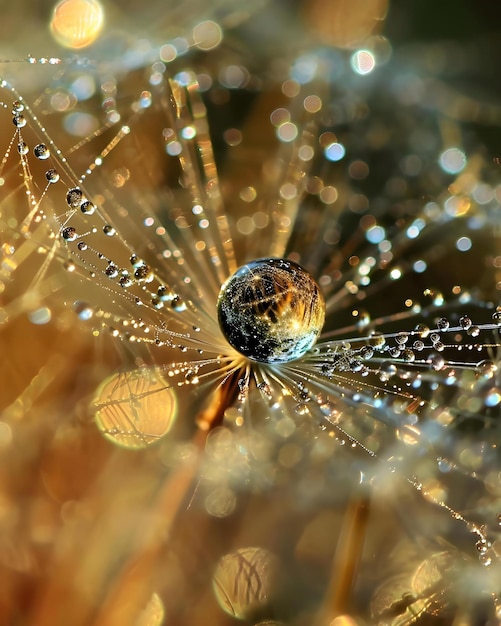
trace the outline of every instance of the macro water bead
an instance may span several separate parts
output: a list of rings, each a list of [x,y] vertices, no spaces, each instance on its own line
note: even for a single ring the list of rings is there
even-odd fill
[[[238,269],[222,286],[218,301],[218,314],[220,327],[228,342],[240,353],[252,360],[268,363],[282,363],[300,358],[314,345],[322,329],[325,317],[325,303],[319,288],[312,276],[299,265],[289,260],[269,258],[250,262]]]

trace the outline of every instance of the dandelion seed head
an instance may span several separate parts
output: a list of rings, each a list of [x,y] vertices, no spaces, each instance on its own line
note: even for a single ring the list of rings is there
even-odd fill
[[[1,218],[7,241],[1,248],[2,324],[27,314],[33,325],[48,300],[45,326],[69,324],[62,300],[71,307],[79,337],[89,326],[98,346],[110,340],[120,355],[119,369],[101,383],[90,406],[95,423],[109,445],[131,450],[173,472],[192,468],[197,484],[190,507],[220,521],[240,516],[244,498],[286,492],[299,511],[313,511],[320,503],[347,502],[363,487],[378,499],[392,498],[402,511],[401,493],[410,491],[426,510],[422,525],[442,538],[444,523],[434,523],[434,507],[482,548],[475,553],[473,571],[490,569],[497,558],[488,545],[500,511],[495,436],[501,403],[499,369],[501,315],[496,298],[499,232],[489,226],[496,217],[496,186],[481,149],[451,154],[422,128],[403,147],[379,110],[354,96],[349,84],[333,97],[328,77],[343,73],[341,57],[311,53],[274,69],[276,83],[262,83],[240,60],[228,59],[209,76],[176,60],[190,55],[188,38],[180,37],[159,47],[159,56],[130,81],[112,73],[84,69],[91,89],[77,88],[75,78],[62,76],[33,109],[4,83],[0,113],[10,134],[3,146]],[[446,578],[455,590],[462,564],[462,545],[443,554],[435,548],[404,558],[410,569],[391,589],[365,581],[373,596],[373,616],[384,619],[388,610],[446,613],[453,604],[446,589],[436,607],[429,598]],[[232,569],[218,602],[231,592],[233,609],[245,617],[252,612],[252,581],[240,589],[239,568]],[[209,121],[254,89],[259,115],[226,120],[209,132]],[[223,30],[213,22],[200,22],[192,40],[199,50],[221,49]],[[80,116],[80,99],[94,120],[71,140],[66,112]],[[253,556],[232,549],[227,554],[241,566],[244,556],[256,572]],[[72,95],[67,107],[58,96],[66,83]],[[18,275],[30,296],[14,292]],[[268,131],[261,150],[255,128]],[[362,81],[369,89],[384,68]],[[263,84],[278,96],[260,99]],[[469,511],[484,524],[471,526]],[[385,551],[374,544],[368,554]],[[395,551],[406,550],[395,538]]]

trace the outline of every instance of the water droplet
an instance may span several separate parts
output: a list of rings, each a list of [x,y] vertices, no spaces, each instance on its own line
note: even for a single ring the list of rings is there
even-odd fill
[[[432,355],[431,355],[428,361],[432,369],[436,371],[439,371],[445,368],[445,360],[441,355],[436,354]]]
[[[186,305],[184,301],[178,296],[176,294],[171,301],[171,306],[174,311],[178,312],[182,312],[186,310]]]
[[[103,230],[104,234],[110,237],[115,235],[116,233],[116,231],[114,227],[108,224],[107,223],[104,227],[103,225]]]
[[[83,196],[82,191],[78,188],[72,188],[67,191],[66,200],[67,204],[72,208],[76,208],[80,206]]]
[[[122,272],[122,276],[119,280],[120,287],[127,288],[133,285],[133,281],[129,274],[125,272]]]
[[[110,262],[104,271],[105,275],[109,277],[109,278],[113,278],[117,277],[119,273],[119,269],[114,263]]]
[[[51,168],[51,169],[47,170],[45,174],[45,176],[48,182],[53,184],[58,182],[60,178],[59,174],[58,173],[55,169]]]
[[[134,272],[134,277],[140,282],[145,282],[147,283],[153,281],[154,275],[151,269],[148,265],[144,264],[136,268]]]
[[[371,336],[370,342],[373,347],[377,350],[382,351],[386,343],[386,338],[381,334],[377,332],[374,332]]]
[[[77,50],[88,46],[94,42],[100,34],[104,21],[104,8],[98,0],[60,0],[54,7],[50,26],[52,34],[59,44],[65,47]]]
[[[158,297],[163,301],[173,300],[172,299],[174,295],[170,290],[168,290],[166,286],[162,285],[158,288],[157,293]]]
[[[25,126],[26,126],[26,120],[24,116],[20,114],[16,114],[13,118],[13,123],[17,128],[21,128]]]
[[[467,330],[467,334],[472,337],[478,337],[480,334],[480,329],[479,327],[475,325],[476,326],[472,326]]]
[[[73,241],[77,238],[77,234],[75,228],[73,227],[65,227],[61,232],[62,237],[67,241]]]
[[[106,438],[117,445],[131,449],[144,448],[157,441],[169,431],[177,417],[177,399],[174,391],[165,381],[159,368],[143,368],[114,374],[101,385],[93,401],[96,425]]]
[[[261,259],[244,265],[222,285],[218,300],[218,314],[220,326],[228,342],[244,356],[257,361],[272,363],[286,362],[299,358],[314,345],[322,328],[325,316],[325,305],[318,286],[309,273],[297,264],[284,259]]]
[[[50,322],[51,318],[52,318],[52,314],[51,310],[47,307],[42,307],[38,309],[29,313],[28,317],[31,322],[36,325],[44,325]]]
[[[427,326],[423,324],[418,324],[415,328],[415,332],[423,339],[427,338],[429,336],[430,332],[430,328]]]
[[[185,375],[185,379],[187,383],[195,385],[199,383],[199,379],[198,374],[196,370],[188,370]]]
[[[229,488],[225,486],[220,486],[211,491],[206,497],[204,502],[206,510],[210,516],[221,518],[227,517],[233,513],[237,502],[235,493]]]
[[[359,354],[362,359],[367,360],[372,358],[374,354],[374,349],[370,346],[366,345],[361,348]]]
[[[459,319],[459,323],[461,327],[465,330],[469,329],[472,325],[472,322],[471,320],[468,316],[464,316]]]
[[[80,208],[81,212],[88,215],[92,215],[95,211],[96,207],[95,206],[91,201],[87,200],[86,200],[81,203]]]
[[[447,318],[439,318],[437,321],[437,328],[443,331],[448,329],[450,325],[449,320],[448,322]]]
[[[392,362],[386,361],[381,364],[379,372],[379,377],[382,382],[386,382],[393,376],[397,373],[397,368]]]
[[[409,334],[405,332],[401,332],[397,334],[395,338],[396,342],[400,345],[407,343],[407,342],[409,338]]]
[[[488,547],[485,540],[481,539],[480,540],[476,542],[475,546],[477,550],[480,554],[484,554],[487,552],[488,548]]]
[[[73,306],[74,310],[78,316],[81,320],[86,321],[90,320],[93,316],[94,312],[92,308],[88,303],[80,301],[76,301]]]
[[[215,570],[213,580],[213,588],[218,603],[225,612],[238,619],[244,619],[268,604],[276,587],[279,564],[278,558],[268,550],[258,547],[245,547],[224,555],[219,561]]]
[[[43,143],[41,143],[36,145],[33,151],[36,158],[41,160],[45,160],[49,158],[50,156],[50,152],[46,145]]]
[[[485,399],[484,401],[486,406],[491,407],[498,406],[501,402],[501,391],[498,387],[494,387],[488,391],[485,395]]]
[[[487,380],[493,378],[497,371],[497,366],[491,361],[487,360],[483,360],[478,363],[476,367],[476,371],[477,375]]]
[[[18,151],[20,155],[25,155],[29,152],[29,148],[27,144],[24,142],[19,142],[18,145]]]
[[[402,351],[401,357],[405,362],[410,363],[414,361],[415,360],[415,356],[414,352],[410,349],[408,348]]]

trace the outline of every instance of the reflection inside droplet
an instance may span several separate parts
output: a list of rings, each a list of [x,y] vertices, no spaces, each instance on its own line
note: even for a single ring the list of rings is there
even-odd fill
[[[253,360],[270,363],[286,362],[299,358],[314,345],[321,331],[325,316],[325,304],[320,289],[310,274],[297,264],[285,259],[259,259],[243,266],[222,285],[218,301],[218,312],[219,322],[224,335],[232,346],[242,354]]]

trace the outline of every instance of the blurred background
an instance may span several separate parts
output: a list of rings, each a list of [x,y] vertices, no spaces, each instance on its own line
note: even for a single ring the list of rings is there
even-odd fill
[[[495,541],[501,504],[501,469],[495,449],[500,427],[489,412],[479,412],[473,445],[459,449],[471,462],[459,478],[437,477],[434,494],[454,493],[451,509],[436,506],[404,477],[370,487],[355,469],[354,454],[312,427],[298,432],[293,446],[283,453],[277,479],[262,489],[246,477],[252,470],[237,452],[239,442],[226,427],[207,440],[195,428],[194,415],[186,415],[178,434],[153,446],[118,445],[95,426],[96,389],[118,371],[143,364],[143,353],[91,328],[74,314],[63,276],[48,285],[45,301],[31,289],[33,265],[10,273],[7,220],[4,216],[1,238],[3,269],[0,280],[0,624],[39,626],[279,625],[330,626],[436,624],[460,626],[501,623],[496,597],[499,570],[479,565],[478,554],[500,555]],[[318,132],[335,132],[363,164],[358,173],[328,155],[332,186],[345,190],[346,228],[364,211],[355,203],[371,198],[388,228],[411,211],[411,202],[445,198],[455,169],[454,158],[475,155],[478,181],[487,195],[481,228],[471,221],[447,226],[452,243],[421,281],[416,273],[372,302],[377,315],[398,313],[404,300],[432,283],[445,291],[457,284],[478,290],[478,301],[500,304],[501,267],[498,160],[501,156],[501,90],[498,75],[501,5],[490,1],[370,0],[240,1],[126,2],[17,0],[0,7],[0,73],[30,102],[64,154],[82,140],[74,162],[90,163],[86,142],[103,125],[130,110],[132,96],[159,73],[195,72],[200,82],[225,204],[242,259],[250,254],[245,218],[252,214],[248,194],[277,194],[262,168],[267,154],[289,140],[274,133],[272,111],[283,110],[297,86],[307,83],[312,64],[326,72],[317,88],[325,103]],[[318,214],[313,195],[329,206],[331,184],[307,189],[310,197],[292,230],[290,250],[312,260],[320,273],[331,261],[332,241],[317,249],[306,228]],[[476,529],[492,524],[493,543],[479,543]],[[159,187],[175,179],[177,172],[160,170],[155,180]],[[469,257],[462,254],[461,236],[475,243]],[[432,247],[447,247],[450,240],[437,231]],[[1,129],[6,152],[13,128]],[[166,392],[157,401],[164,406],[176,401]],[[0,198],[0,210],[7,216],[8,194]],[[350,319],[351,310],[339,312],[339,325]],[[439,391],[437,403],[446,406],[448,395]],[[479,486],[475,471],[484,468]],[[301,449],[301,465],[293,460]]]

